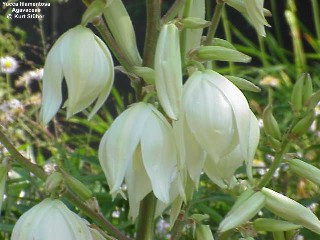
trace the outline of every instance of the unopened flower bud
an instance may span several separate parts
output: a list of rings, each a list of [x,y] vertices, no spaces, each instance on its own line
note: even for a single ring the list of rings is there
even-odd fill
[[[318,104],[320,100],[320,90],[318,90],[318,91],[312,94],[306,102],[305,104],[308,108],[308,110],[314,110],[314,109]]]
[[[256,231],[272,231],[270,232],[279,231],[286,231],[298,229],[302,227],[303,226],[298,225],[285,221],[276,219],[264,218],[257,218],[259,219],[255,219],[253,223],[253,226]]]
[[[135,66],[132,71],[137,75],[143,79],[147,84],[154,84],[155,80],[155,73],[154,69],[147,67],[139,67]]]
[[[86,201],[92,197],[92,193],[90,189],[88,189],[88,187],[80,181],[72,176],[64,172],[63,173],[64,181],[67,186],[70,190],[76,194],[84,201]]]
[[[294,85],[291,96],[291,102],[293,111],[297,112],[301,111],[303,105],[303,101],[304,83],[306,74],[304,73],[302,73]]]
[[[303,102],[304,106],[305,104],[309,98],[310,98],[313,93],[313,86],[311,77],[309,73],[306,73],[304,86],[303,89]]]
[[[301,225],[318,234],[320,234],[320,222],[318,218],[311,212],[311,210],[305,207],[299,203],[283,195],[272,190],[264,187],[261,191],[266,197],[266,201],[265,206],[268,210],[280,217],[286,220],[296,224]]]
[[[207,21],[201,18],[195,17],[186,17],[188,18],[183,18],[180,22],[184,28],[195,29],[203,28],[207,27],[212,23],[209,21]]]
[[[266,135],[269,135],[274,138],[278,140],[281,140],[281,134],[279,126],[276,120],[273,115],[272,111],[272,107],[273,106],[269,105],[264,109],[263,114],[263,124]]]
[[[260,192],[256,192],[251,196],[247,199],[245,200],[235,208],[232,209],[221,223],[220,223],[218,231],[223,232],[227,231],[236,227],[244,223],[249,220],[254,216],[255,216],[258,211],[264,206],[266,197]]]
[[[160,103],[167,115],[172,119],[177,120],[179,115],[179,109],[181,100],[182,90],[182,80],[181,59],[180,54],[179,31],[174,24],[166,24],[161,29],[156,48],[155,59],[155,83]]]
[[[103,0],[94,0],[88,7],[82,16],[81,24],[85,26],[87,24],[93,20],[96,17],[101,15],[106,4],[105,4]]]
[[[198,225],[196,228],[195,232],[196,238],[196,240],[214,240],[211,230],[209,225]]]
[[[246,63],[251,61],[251,57],[240,52],[236,50],[228,48],[217,46],[202,46],[197,50],[196,55],[197,57],[204,60],[228,61],[235,62],[242,62]]]
[[[227,48],[236,50],[236,48],[228,41],[224,39],[217,38],[213,38],[211,41],[211,46],[218,46]]]
[[[134,66],[140,66],[142,62],[140,55],[137,48],[135,32],[129,15],[124,5],[121,0],[113,0],[103,11],[107,24],[113,36],[117,43],[124,52],[127,57]]]
[[[320,185],[320,169],[319,169],[316,167],[301,160],[297,159],[291,159],[293,160],[289,160],[288,163],[289,169],[300,176],[305,178],[313,182],[318,185]]]
[[[269,135],[267,135],[267,138],[271,147],[273,148],[277,151],[281,149],[282,143],[280,141]]]
[[[285,232],[279,231],[274,232],[272,233],[273,239],[274,240],[286,240],[284,233]]]
[[[295,134],[300,135],[306,133],[308,129],[309,129],[315,118],[315,114],[314,110],[312,110],[308,112],[306,116],[305,116],[300,120],[298,121],[294,127],[293,126],[292,133]]]
[[[262,90],[259,87],[247,80],[239,77],[233,76],[228,76],[224,76],[239,88],[242,90],[245,90],[253,92],[259,92]]]
[[[49,176],[46,180],[45,184],[45,188],[48,193],[50,193],[59,187],[63,181],[63,179],[62,174],[58,172],[55,172],[50,175]]]

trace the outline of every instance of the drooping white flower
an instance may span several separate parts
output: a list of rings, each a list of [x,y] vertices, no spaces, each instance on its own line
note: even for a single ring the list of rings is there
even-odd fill
[[[4,57],[0,57],[0,72],[7,74],[13,74],[11,73],[15,72],[18,67],[18,63],[16,59],[10,56],[6,56]]]
[[[113,63],[112,57],[107,47],[100,38],[97,37],[91,30],[79,25],[65,32],[56,42],[48,54],[44,68],[43,85],[43,99],[40,114],[40,118],[43,123],[47,124],[57,112],[62,102],[62,92],[61,85],[63,77],[65,78],[68,90],[68,98],[64,105],[67,107],[67,118],[85,109],[96,100],[95,105],[89,116],[90,119],[102,105],[110,93],[114,78]]]
[[[182,80],[181,59],[180,52],[179,35],[179,31],[177,27],[173,24],[167,24],[162,27],[157,44],[155,58],[155,83],[159,99],[162,106],[167,115],[172,119],[177,120],[179,115],[179,111],[180,101],[182,93]]]
[[[42,239],[51,240],[93,240],[89,227],[86,225],[85,221],[76,214],[68,209],[64,203],[59,200],[46,199],[30,209],[21,216],[15,225],[12,233],[11,240],[44,240]]]
[[[251,168],[251,163],[256,149],[259,137],[259,129],[257,121],[249,108],[248,102],[240,90],[223,76],[211,70],[193,73],[185,85],[183,90],[182,103],[182,116],[178,124],[184,147],[181,151],[186,163],[190,176],[197,186],[202,169],[204,170],[213,181],[221,186],[231,181],[234,171],[245,161]]]
[[[177,159],[177,153],[172,128],[160,112],[155,109],[152,105],[141,102],[133,105],[117,117],[103,137],[100,143],[99,150],[99,160],[107,179],[111,194],[115,194],[120,192],[120,187],[125,177],[128,193],[130,206],[131,216],[136,216],[138,209],[131,206],[136,206],[149,192],[153,191],[156,197],[162,202],[167,203],[170,201],[170,185],[175,175]]]

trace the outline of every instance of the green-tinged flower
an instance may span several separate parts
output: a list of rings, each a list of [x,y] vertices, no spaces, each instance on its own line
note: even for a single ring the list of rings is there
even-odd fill
[[[223,76],[211,70],[193,73],[185,85],[183,90],[182,103],[182,115],[180,121],[180,133],[185,145],[184,149],[185,153],[182,157],[186,159],[187,167],[191,178],[197,185],[202,168],[214,182],[222,186],[231,182],[234,171],[245,161],[250,167],[259,139],[259,129],[257,120],[250,110],[246,99],[240,90]]]
[[[12,233],[11,240],[33,240],[37,239],[56,240],[93,240],[91,233],[85,221],[76,214],[68,209],[64,203],[59,200],[46,199],[30,209],[21,216],[15,225]]]
[[[271,27],[268,23],[265,18],[265,15],[270,15],[269,11],[263,8],[264,2],[264,0],[226,0],[225,2],[230,6],[234,8],[240,12],[246,17],[247,17],[249,21],[256,30],[258,34],[264,37],[266,35],[264,26],[266,26]]]
[[[272,190],[264,187],[261,191],[266,197],[266,203],[265,207],[270,211],[276,215],[286,220],[296,224],[301,225],[310,230],[320,234],[320,222],[318,218],[314,214],[311,210],[305,207],[299,203],[283,195]]]
[[[48,54],[44,68],[43,85],[43,99],[40,114],[40,118],[43,123],[47,124],[57,112],[62,102],[62,81],[64,76],[68,90],[68,98],[64,105],[67,107],[67,118],[85,109],[96,100],[95,105],[89,116],[89,119],[95,114],[105,101],[109,94],[114,80],[113,62],[112,57],[106,45],[89,29],[79,25],[69,30],[60,37],[54,45]]]
[[[318,185],[320,185],[320,169],[304,161],[297,159],[293,159],[289,161],[288,162],[289,169],[300,176],[305,178],[309,180]]]
[[[130,204],[139,203],[149,192],[153,191],[156,197],[161,201],[165,203],[170,203],[170,185],[176,175],[177,156],[176,145],[172,128],[161,113],[150,104],[140,102],[133,105],[117,117],[103,137],[100,143],[99,150],[99,160],[108,182],[111,194],[115,194],[120,192],[120,187],[125,177],[126,181]]]
[[[172,119],[177,120],[179,115],[179,111],[180,101],[182,93],[182,77],[181,62],[179,40],[179,31],[177,27],[173,24],[167,24],[162,27],[157,44],[155,58],[155,83],[158,94],[159,99],[162,106],[168,116]]]
[[[113,36],[117,43],[124,52],[124,53],[131,63],[131,64],[136,66],[140,66],[142,62],[140,55],[137,48],[135,32],[129,15],[124,5],[121,0],[114,0],[107,3],[107,7],[104,9],[103,13],[108,26]]]
[[[195,231],[196,239],[197,240],[214,240],[211,230],[209,225],[201,225],[197,226]]]
[[[265,218],[257,218],[259,219],[255,219],[253,223],[253,226],[256,231],[273,231],[271,232],[278,231],[288,231],[297,229],[301,228],[301,226],[288,222],[282,220]]]

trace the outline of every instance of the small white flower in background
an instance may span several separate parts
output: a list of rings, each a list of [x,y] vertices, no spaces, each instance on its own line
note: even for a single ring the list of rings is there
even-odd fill
[[[182,115],[177,125],[180,125],[180,136],[182,137],[185,147],[181,151],[185,159],[189,174],[197,186],[203,167],[206,174],[217,184],[222,187],[226,187],[226,184],[231,184],[232,176],[235,170],[245,161],[248,166],[248,175],[251,176],[251,165],[258,142],[259,138],[259,126],[257,120],[249,108],[248,102],[242,92],[233,84],[223,76],[211,70],[207,70],[203,72],[194,72],[188,80],[183,89],[182,104]]]
[[[130,208],[130,215],[133,219],[138,215],[140,202],[146,195],[152,191],[159,200],[165,203],[169,203],[170,199],[170,185],[176,175],[177,154],[173,131],[170,125],[160,112],[150,104],[140,102],[133,105],[118,116],[103,137],[100,143],[99,150],[99,160],[106,177],[110,189],[110,193],[114,196],[121,191],[121,185],[125,177],[127,186]]]
[[[156,224],[156,231],[157,235],[161,238],[169,239],[170,237],[169,230],[170,232],[170,224],[165,220],[164,219],[160,218]]]
[[[90,230],[85,221],[76,214],[68,209],[66,205],[59,200],[46,199],[30,209],[21,216],[15,225],[12,233],[11,240],[32,240],[36,239],[57,240],[93,240]]]
[[[263,79],[262,78],[259,82],[260,85],[264,86],[279,87],[280,85],[280,81],[279,79],[269,75],[267,77],[266,75]]]
[[[7,74],[11,74],[15,72],[18,67],[18,63],[16,59],[10,56],[6,56],[4,57],[0,57],[0,72]]]
[[[114,76],[114,67],[112,57],[109,50],[102,40],[95,35],[91,30],[85,27],[79,25],[65,32],[56,42],[48,54],[44,68],[43,79],[43,97],[40,115],[41,120],[45,125],[50,121],[57,112],[60,107],[62,100],[62,81],[64,76],[65,78],[68,90],[68,98],[64,105],[67,109],[67,118],[83,110],[91,105],[96,100],[95,105],[89,116],[90,119],[104,103],[110,92],[113,84]]]
[[[28,85],[33,81],[38,81],[42,79],[43,77],[43,68],[39,69],[37,69],[30,71],[25,72],[18,80],[15,84],[18,87],[26,85]]]

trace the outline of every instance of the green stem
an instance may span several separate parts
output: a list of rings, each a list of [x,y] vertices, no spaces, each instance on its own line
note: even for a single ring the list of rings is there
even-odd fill
[[[209,27],[206,39],[204,43],[206,46],[210,45],[215,34],[219,23],[220,21],[221,16],[223,8],[225,4],[223,0],[217,0],[217,4],[215,8],[213,16],[211,21],[211,25]]]
[[[320,46],[320,17],[318,0],[311,0],[313,13],[314,23],[315,25],[316,37],[319,44]]]
[[[232,39],[230,27],[229,21],[227,17],[227,14],[225,8],[223,8],[222,15],[222,22],[225,35],[227,41],[231,43],[232,43]],[[232,74],[233,76],[235,71],[234,67],[234,63],[233,62],[229,62],[228,64],[229,66],[231,76]]]
[[[284,154],[287,150],[289,145],[289,142],[287,138],[283,138],[286,139],[283,141],[281,151],[277,152],[273,161],[268,171],[264,176],[257,186],[258,189],[260,189],[264,187],[269,183],[273,176],[276,170],[279,166],[282,160]]]
[[[281,48],[282,46],[283,48],[283,44],[282,31],[278,13],[277,9],[278,1],[279,0],[273,0],[271,1],[271,5],[272,19],[273,17],[275,31],[277,42]]]
[[[258,36],[259,47],[260,49],[261,55],[261,59],[263,67],[267,67],[268,65],[267,57],[266,52],[264,40],[264,38],[259,35]]]
[[[94,25],[99,32],[103,39],[106,43],[110,49],[113,54],[124,68],[128,71],[130,72],[134,64],[129,61],[129,60],[122,51],[119,47],[114,38],[113,38],[111,33],[104,22],[103,22],[101,18],[100,20],[94,23]]]
[[[183,70],[185,68],[186,60],[186,45],[187,29],[183,28],[180,34],[180,46],[181,64]],[[191,1],[190,0],[186,0],[182,16],[184,18],[188,17],[190,9],[191,3]]]
[[[157,41],[159,32],[160,30],[160,20],[161,8],[160,1],[158,0],[147,0],[146,3],[147,18],[146,25],[146,31],[144,47],[143,56],[143,66],[154,68],[154,55]]]
[[[170,21],[176,17],[179,11],[182,7],[185,4],[186,0],[176,0],[172,5],[165,15],[163,16],[161,20],[161,24],[165,24]]]
[[[117,229],[109,222],[103,217],[103,215],[95,211],[90,208],[84,203],[75,195],[67,190],[63,195],[66,199],[72,203],[83,212],[83,213],[89,217],[103,229],[107,231],[118,239],[121,240],[131,240]],[[24,168],[29,171],[42,180],[45,181],[48,176],[44,170],[37,165],[32,163],[30,160],[21,155],[4,134],[0,130],[0,141],[2,144],[8,151],[12,156],[13,159],[17,162]]]
[[[153,239],[154,227],[154,217],[156,205],[156,198],[153,193],[154,192],[151,192],[141,201],[140,206],[139,213],[139,217],[137,227],[137,233],[136,240],[151,240]]]

